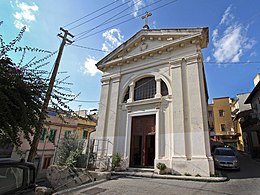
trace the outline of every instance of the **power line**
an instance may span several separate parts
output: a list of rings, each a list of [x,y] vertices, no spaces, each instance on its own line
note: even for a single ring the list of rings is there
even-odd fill
[[[126,14],[122,16],[120,16],[112,20],[111,20],[113,17],[102,23],[88,30],[82,32],[74,36],[80,36],[76,39],[82,38],[81,37],[95,29],[103,25],[105,25],[115,21],[123,18],[129,16],[129,13]],[[144,9],[160,2],[164,0],[159,0],[155,2],[147,5],[147,6],[141,8],[138,10],[142,10]],[[117,16],[118,16],[118,14],[114,15]],[[136,4],[131,5],[133,6]]]
[[[97,28],[101,26],[115,17],[118,16],[127,10],[131,7],[132,7],[141,1],[143,0],[139,0],[135,2],[135,3],[128,7],[118,13],[117,13],[100,24],[93,28],[84,32],[78,34],[77,36],[80,35],[78,38],[79,38],[92,31]]]
[[[121,7],[130,2],[132,0],[130,0],[124,3],[109,10],[103,13],[102,13],[97,16],[91,18],[86,21],[79,24],[69,29],[70,30],[72,30],[87,23],[100,17],[117,9],[120,7]]]
[[[66,27],[75,23],[91,15],[93,15],[93,14],[98,12],[105,8],[106,8],[119,1],[120,0],[115,0],[115,1],[104,6],[86,15],[78,19],[73,21],[74,22],[69,22],[71,23],[67,24],[64,26],[62,27]]]
[[[96,103],[100,101],[92,100],[72,100],[70,101],[79,102],[92,103]]]
[[[69,44],[69,46],[74,46],[80,48],[91,50],[95,51],[107,53],[104,51],[99,49],[88,47],[75,44],[71,43],[73,44]]]
[[[79,41],[94,35],[109,29],[117,26],[127,22],[138,18],[144,14],[143,12],[142,14],[140,14],[135,17],[128,19],[116,24],[109,27],[96,32],[89,35],[83,36],[85,37],[75,39],[75,41]],[[165,4],[163,4],[163,5],[151,10],[148,11],[150,12],[155,11],[164,7],[172,3],[174,3],[178,1],[179,0],[173,0]]]
[[[260,65],[260,61],[248,61],[234,62],[220,62],[214,61],[216,62],[212,61],[208,61],[210,62],[204,61],[205,64],[218,64],[216,65],[220,64],[218,65],[224,64],[222,65],[233,64],[258,64],[259,63]]]

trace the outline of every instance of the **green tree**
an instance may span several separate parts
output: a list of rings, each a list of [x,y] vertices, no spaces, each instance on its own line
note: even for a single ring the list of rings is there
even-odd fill
[[[19,47],[15,45],[21,40],[26,28],[24,26],[14,40],[6,44],[1,34],[0,35],[0,103],[1,107],[0,112],[0,142],[11,142],[14,146],[18,147],[22,144],[20,139],[21,135],[31,144],[31,138],[35,135],[39,119],[42,113],[42,106],[47,90],[49,79],[49,71],[42,69],[50,62],[45,62],[56,53],[26,46],[24,47]],[[64,78],[66,79],[58,79],[55,84],[50,105],[57,110],[73,112],[64,102],[73,100],[76,96],[71,93],[70,89],[61,85],[64,84],[69,84],[64,81],[69,77]],[[35,56],[26,63],[24,63],[26,52],[35,53],[44,53],[46,54],[43,58],[37,59]],[[13,62],[9,54],[11,52],[22,55],[19,62]]]
[[[76,135],[74,133],[70,134],[69,134],[62,139],[58,146],[56,156],[56,160],[55,158],[56,164],[63,166],[76,167],[80,167],[84,168],[86,167],[87,155],[82,154],[83,149],[84,141],[80,140],[78,140]]]

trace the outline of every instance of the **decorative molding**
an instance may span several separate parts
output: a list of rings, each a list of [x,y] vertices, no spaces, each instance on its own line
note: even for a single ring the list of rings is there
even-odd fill
[[[150,98],[152,99],[147,99],[135,101],[130,103],[127,102],[126,105],[126,107],[129,111],[129,108],[136,107],[136,106],[140,106],[144,105],[151,104],[161,105],[162,99],[163,98]]]
[[[179,65],[181,65],[182,58],[178,58],[178,59],[171,60],[170,59],[169,64],[174,66]]]
[[[112,79],[112,82],[115,83],[120,82],[121,78],[120,77],[116,77]]]
[[[144,42],[140,45],[140,51],[144,51],[145,50],[148,48],[148,44]]]
[[[107,85],[111,84],[110,83],[110,79],[106,79],[108,80],[101,80],[101,84],[102,86]]]
[[[134,43],[135,46],[139,45],[140,51],[142,52],[140,52],[135,55],[127,56],[123,56],[122,58],[122,53],[118,54],[116,59],[112,59],[108,61],[103,65],[107,67],[108,67],[112,64],[117,63],[128,60],[129,60],[131,64],[132,62],[136,60],[131,61],[133,60],[130,59],[137,58],[145,59],[145,58],[141,56],[148,55],[152,52],[158,52],[156,53],[161,54],[164,52],[170,52],[175,46],[184,47],[188,46],[188,44],[191,44],[191,40],[196,40],[195,42],[197,43],[198,39],[197,41],[198,36],[201,36],[201,33],[197,33],[184,37],[182,37],[178,39],[174,39],[165,43],[162,44],[162,45],[152,48],[148,49],[148,44],[145,42],[144,41],[141,45],[137,44]],[[141,38],[142,42],[143,41],[147,39],[144,37]],[[162,37],[158,37],[158,39],[162,40]],[[119,64],[122,65],[122,64],[123,63]]]

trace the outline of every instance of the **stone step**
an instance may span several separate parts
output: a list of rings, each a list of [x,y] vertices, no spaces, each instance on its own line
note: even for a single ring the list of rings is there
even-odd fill
[[[153,173],[154,171],[154,169],[152,168],[128,168],[128,170],[126,171],[133,172],[149,172]]]

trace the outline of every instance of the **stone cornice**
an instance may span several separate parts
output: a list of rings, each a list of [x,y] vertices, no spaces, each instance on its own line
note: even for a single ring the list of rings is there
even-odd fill
[[[147,58],[152,57],[155,55],[160,55],[166,52],[170,52],[173,50],[186,47],[191,44],[199,44],[199,37],[202,33],[197,33],[190,36],[182,37],[178,39],[169,42],[165,44],[160,45],[159,47],[155,47],[150,49],[145,49],[145,50],[138,53],[139,54],[131,55],[131,56],[126,54],[126,55],[122,57],[118,57],[105,63],[104,65],[99,65],[98,68],[103,71],[107,68],[111,68],[115,66],[120,66],[124,64],[128,64],[133,63],[139,60],[144,60]],[[128,52],[130,50],[126,49],[127,53]],[[140,45],[136,45],[136,47],[138,46]],[[122,55],[117,55],[120,56]]]
[[[169,65],[170,64],[172,68],[180,67],[181,65],[181,63],[183,59],[185,60],[187,65],[189,65],[195,63],[200,62],[200,54],[198,53],[188,56],[185,56],[181,58],[174,59],[169,61]]]
[[[121,76],[117,74],[115,75],[110,75],[106,77],[102,77],[101,81],[102,85],[108,85],[110,82],[111,80],[113,83],[120,82]]]
[[[157,104],[155,105],[160,106],[162,102],[162,98],[150,98],[152,99],[147,99],[136,101],[130,103],[126,103],[125,105],[127,109],[131,109],[131,107],[140,106],[150,104]]]

